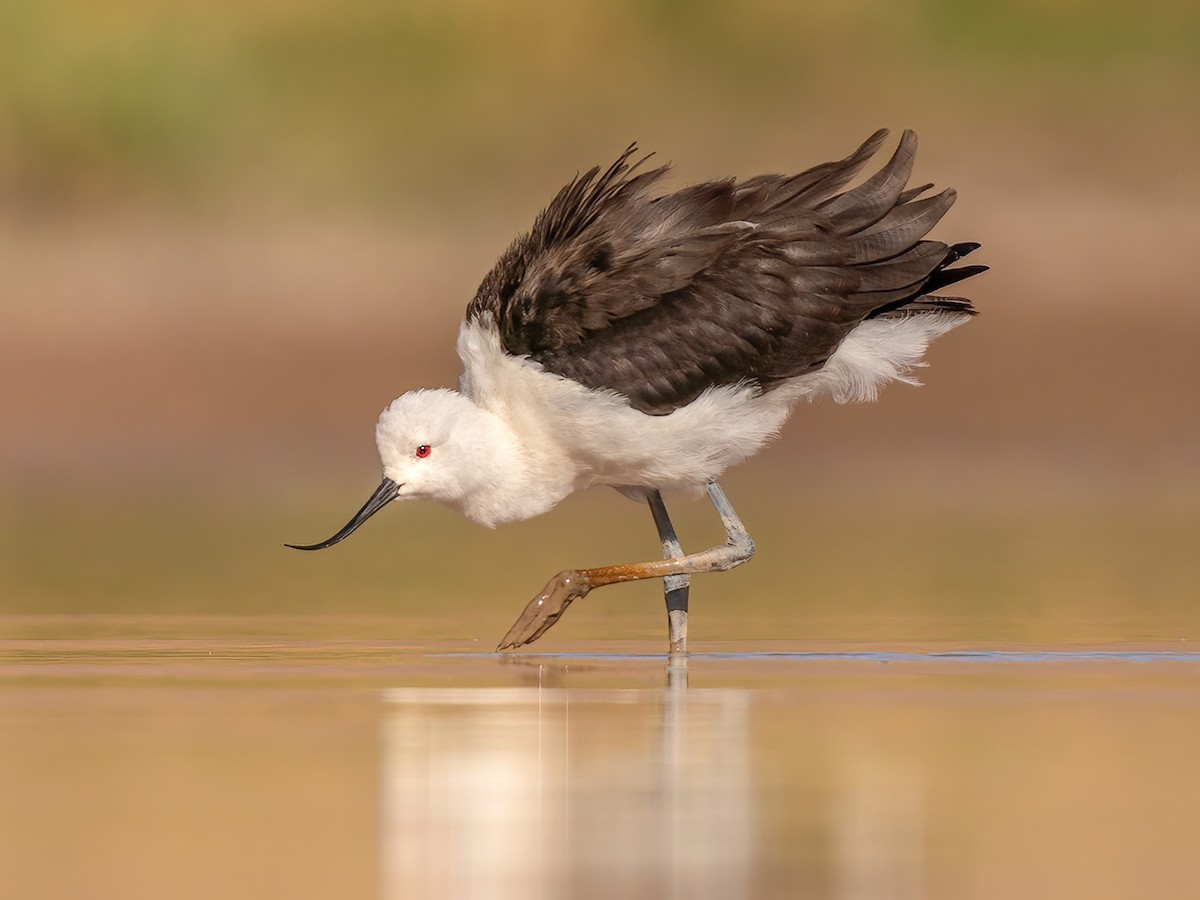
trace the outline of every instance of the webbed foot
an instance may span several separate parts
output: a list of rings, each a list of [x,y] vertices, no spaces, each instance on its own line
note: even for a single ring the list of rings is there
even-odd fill
[[[556,575],[537,596],[530,601],[497,647],[498,651],[515,649],[535,641],[557,621],[573,601],[586,595],[592,587],[574,570],[567,570]]]

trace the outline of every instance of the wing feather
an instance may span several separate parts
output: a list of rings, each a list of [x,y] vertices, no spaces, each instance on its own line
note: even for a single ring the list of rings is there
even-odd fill
[[[985,266],[948,267],[979,245],[971,243],[948,244],[923,239],[956,200],[952,189],[923,198],[930,185],[907,189],[918,145],[914,132],[905,131],[889,161],[853,189],[843,190],[879,149],[887,134],[881,129],[848,156],[792,176],[764,175],[742,181],[714,181],[654,195],[668,167],[641,170],[648,157],[633,162],[637,145],[630,146],[608,169],[592,168],[566,185],[536,219],[531,231],[512,244],[484,280],[467,310],[467,318],[490,317],[508,353],[530,357],[549,371],[593,388],[619,392],[637,409],[650,414],[667,414],[714,385],[749,383],[765,391],[790,378],[819,369],[853,328],[872,316],[972,310],[968,301],[926,295],[984,270]]]

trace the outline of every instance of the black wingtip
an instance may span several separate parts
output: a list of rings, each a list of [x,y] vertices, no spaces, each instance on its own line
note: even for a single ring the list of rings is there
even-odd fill
[[[977,242],[961,242],[950,246],[946,257],[943,261],[942,266],[944,267],[968,255],[981,248],[981,244]]]
[[[989,267],[985,265],[970,265],[951,269],[944,269],[936,273],[927,284],[927,289],[933,292],[987,271]]]

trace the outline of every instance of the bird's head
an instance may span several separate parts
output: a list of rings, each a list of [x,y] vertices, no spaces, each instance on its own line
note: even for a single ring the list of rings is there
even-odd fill
[[[438,389],[413,391],[397,398],[382,412],[376,427],[376,441],[383,469],[383,480],[369,500],[341,530],[325,541],[311,545],[286,545],[295,549],[310,550],[324,549],[346,538],[376,512],[395,499],[426,499],[461,507],[467,496],[492,477],[488,453],[496,447],[494,417],[484,412],[470,400],[455,391]]]

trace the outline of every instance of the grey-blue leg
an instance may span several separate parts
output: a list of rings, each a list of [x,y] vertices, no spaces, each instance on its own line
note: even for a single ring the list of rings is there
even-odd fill
[[[665,575],[663,579],[669,629],[670,655],[682,655],[687,653],[687,625],[690,576],[686,573]],[[656,489],[648,492],[648,501],[662,545],[664,559],[676,559],[684,556],[680,543],[675,532],[660,492]]]
[[[754,544],[719,486],[713,481],[707,487],[709,495],[720,516],[726,532],[726,543],[698,553],[668,557],[649,562],[564,571],[555,576],[538,595],[533,598],[500,643],[498,650],[512,649],[534,641],[557,621],[574,600],[582,598],[593,589],[612,584],[651,578],[665,578],[731,569],[747,561],[754,553]],[[686,642],[686,633],[680,636]]]
[[[722,571],[745,562],[752,557],[755,551],[755,545],[719,485],[715,481],[707,483],[707,491],[721,519],[727,535],[727,544],[723,547],[710,551],[728,559],[730,563],[715,567]]]

